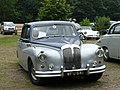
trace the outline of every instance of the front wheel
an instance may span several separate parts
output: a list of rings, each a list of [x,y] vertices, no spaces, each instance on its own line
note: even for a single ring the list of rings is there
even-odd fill
[[[5,32],[3,31],[0,33],[3,35],[5,35]]]
[[[14,34],[17,35],[17,33]]]
[[[37,78],[35,75],[35,69],[33,64],[31,60],[28,65],[28,72],[30,80],[33,84],[38,85],[42,85],[43,84],[42,79],[43,78]]]
[[[96,81],[101,78],[101,77],[103,73],[97,73],[95,74],[91,74],[85,77],[85,80],[90,81]]]
[[[101,38],[97,37],[96,40],[99,40]]]
[[[107,61],[109,60],[109,50],[107,48],[103,48],[104,52],[104,60]]]
[[[15,35],[17,35],[17,31],[15,31]]]

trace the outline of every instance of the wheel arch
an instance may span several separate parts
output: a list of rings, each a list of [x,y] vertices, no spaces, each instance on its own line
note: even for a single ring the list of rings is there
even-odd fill
[[[102,46],[103,50],[105,49],[109,49],[108,48],[107,46]]]
[[[27,62],[27,70],[28,72],[30,62],[32,62],[32,61],[31,57],[28,57]]]
[[[104,51],[104,61],[108,61],[110,58],[109,54],[109,50],[108,47],[104,46],[102,47]],[[107,54],[106,52],[107,49]]]

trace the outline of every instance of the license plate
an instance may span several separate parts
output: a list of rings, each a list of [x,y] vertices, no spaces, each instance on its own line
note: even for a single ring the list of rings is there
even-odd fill
[[[81,75],[83,73],[81,72],[69,72],[65,74],[68,76],[72,76]]]

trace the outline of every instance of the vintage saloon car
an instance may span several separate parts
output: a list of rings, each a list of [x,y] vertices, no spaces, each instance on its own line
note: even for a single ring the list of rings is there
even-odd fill
[[[100,78],[105,70],[105,66],[106,67],[103,63],[103,50],[98,45],[90,44],[83,44],[80,39],[80,37],[77,32],[73,23],[66,21],[40,21],[38,22],[32,22],[24,24],[21,35],[18,45],[17,54],[19,61],[20,66],[21,66],[28,72],[30,79],[33,84],[39,85],[43,83],[45,78],[50,77],[63,77],[76,76],[83,77],[86,79],[95,81],[99,79],[101,79]]]
[[[120,21],[117,22],[113,23],[108,30],[107,34],[106,34],[99,39],[96,44],[102,47],[105,53],[104,54],[104,60],[107,61],[111,59],[109,58],[120,59]]]

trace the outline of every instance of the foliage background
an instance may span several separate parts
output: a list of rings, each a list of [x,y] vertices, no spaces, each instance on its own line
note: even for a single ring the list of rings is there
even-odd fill
[[[52,20],[57,19],[59,18],[60,20],[63,19],[67,20],[66,19],[71,17],[72,18],[76,18],[77,22],[81,22],[82,20],[86,18],[90,19],[90,21],[93,21],[96,16],[102,17],[103,16],[109,16],[111,20],[116,20],[116,21],[120,20],[120,0],[0,0],[0,22],[10,20],[8,21],[12,20],[14,22],[21,22],[21,23],[33,21],[37,20],[41,20],[52,19]]]

